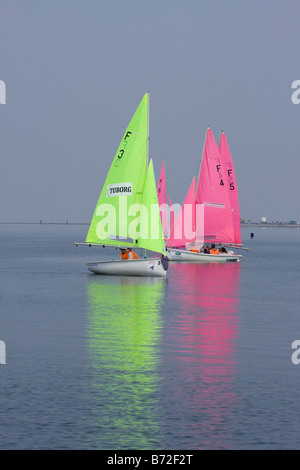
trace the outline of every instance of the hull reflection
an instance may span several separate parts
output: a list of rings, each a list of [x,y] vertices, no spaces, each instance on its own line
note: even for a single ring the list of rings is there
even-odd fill
[[[93,423],[88,423],[88,428],[95,430],[85,444],[90,448],[90,443],[98,442],[98,448],[107,449],[150,449],[155,447],[159,441],[159,422],[160,408],[157,395],[160,380],[158,372],[162,322],[161,308],[165,287],[165,279],[117,278],[110,279],[92,279],[87,284],[88,314],[87,343],[91,365],[92,379],[90,400],[93,413]]]

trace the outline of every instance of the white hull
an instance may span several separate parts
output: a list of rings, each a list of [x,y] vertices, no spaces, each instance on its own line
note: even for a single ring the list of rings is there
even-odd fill
[[[236,254],[232,254],[228,253],[220,254],[197,253],[186,250],[168,248],[166,255],[169,259],[169,261],[193,262],[204,263],[214,263],[237,262],[241,261],[242,255]]]
[[[88,269],[92,272],[96,274],[130,276],[162,277],[166,277],[166,271],[163,266],[160,258],[151,258],[147,259],[121,260],[98,261],[100,262],[87,263]]]

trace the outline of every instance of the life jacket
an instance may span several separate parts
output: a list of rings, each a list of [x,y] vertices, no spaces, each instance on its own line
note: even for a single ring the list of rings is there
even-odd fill
[[[218,250],[216,249],[211,249],[210,252],[210,254],[218,254]]]
[[[128,257],[127,259],[139,259],[138,255],[134,252],[133,251],[129,251],[131,252],[127,253]]]
[[[139,259],[138,255],[135,252],[131,251],[123,254],[122,253],[121,251],[121,260],[135,259]]]

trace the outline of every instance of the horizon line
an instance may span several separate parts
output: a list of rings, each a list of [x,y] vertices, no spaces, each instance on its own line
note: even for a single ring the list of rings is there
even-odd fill
[[[90,223],[88,222],[15,222],[0,221],[0,224],[23,224],[32,225],[30,224],[39,225],[90,225]]]

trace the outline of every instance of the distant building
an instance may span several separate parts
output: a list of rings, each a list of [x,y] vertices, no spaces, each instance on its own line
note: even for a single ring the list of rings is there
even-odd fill
[[[261,219],[261,223],[267,223],[267,218],[266,217],[262,217]]]

